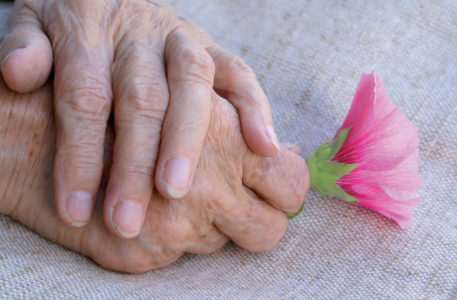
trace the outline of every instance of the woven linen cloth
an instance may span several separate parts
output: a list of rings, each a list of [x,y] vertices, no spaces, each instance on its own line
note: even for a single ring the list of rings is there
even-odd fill
[[[347,113],[361,73],[374,69],[379,72],[392,99],[418,127],[420,138],[420,172],[425,180],[420,192],[421,202],[414,212],[415,218],[410,228],[404,231],[388,219],[361,207],[326,198],[312,191],[308,195],[304,212],[290,223],[287,234],[275,250],[265,254],[252,254],[231,243],[215,254],[202,256],[187,255],[168,267],[138,275],[128,275],[105,270],[83,256],[50,242],[6,216],[0,216],[0,298],[127,299],[150,298],[203,299],[207,298],[242,299],[457,299],[457,1],[394,1],[218,0],[174,0],[170,3],[183,15],[193,20],[211,34],[216,42],[242,57],[255,71],[271,102],[276,127],[281,140],[297,143],[307,155],[323,142],[332,138]],[[0,5],[0,30],[3,37],[7,29],[6,20],[12,5],[4,3]]]

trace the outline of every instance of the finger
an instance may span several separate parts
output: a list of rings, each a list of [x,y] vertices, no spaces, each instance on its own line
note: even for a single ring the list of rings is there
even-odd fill
[[[212,90],[214,74],[214,65],[206,51],[201,48],[184,32],[178,29],[171,32],[167,38],[165,49],[170,100],[164,123],[155,182],[160,193],[167,198],[181,198],[187,193],[193,178],[195,170],[207,132],[210,117]]]
[[[142,227],[145,214],[153,189],[153,173],[160,141],[160,134],[163,120],[168,102],[168,90],[163,59],[159,54],[152,54],[149,49],[135,47],[130,43],[127,47],[118,49],[118,55],[113,66],[114,108],[114,115],[116,138],[114,149],[114,157],[105,202],[104,213],[106,224],[119,236],[125,238],[132,238],[138,235]]]
[[[229,237],[234,242],[246,250],[256,252],[263,252],[272,250],[279,242],[286,232],[288,222],[286,217],[283,213],[261,200],[250,190],[240,185],[240,189],[234,193],[225,192],[219,195],[218,207],[215,211],[215,215],[214,222],[218,229]]]
[[[256,78],[255,74],[251,68],[245,64],[243,60],[237,56],[216,46],[206,49],[214,61],[216,69],[215,76],[214,87],[218,93],[229,101],[237,110],[240,116],[242,133],[247,144],[252,151],[263,156],[273,156],[279,152],[280,146],[277,136],[273,128],[270,106],[266,96]]]
[[[254,191],[265,201],[288,215],[292,215],[300,209],[303,204],[306,195],[309,188],[309,173],[304,159],[292,152],[283,145],[281,152],[273,158],[264,158],[252,156],[250,159],[245,159],[243,167],[243,183]]]
[[[208,254],[217,251],[226,244],[228,238],[224,235],[206,218],[202,216],[199,210],[201,203],[195,204],[197,202],[187,196],[185,202],[178,200],[168,200],[163,198],[155,191],[154,195],[148,208],[148,223],[144,233],[149,236],[154,244],[165,245],[171,250],[179,252],[183,251],[194,254]]]
[[[89,221],[101,177],[103,162],[103,147],[107,121],[111,108],[111,83],[109,67],[111,63],[107,54],[97,49],[83,49],[77,46],[69,46],[64,49],[57,49],[55,61],[55,107],[57,128],[56,151],[54,170],[54,185],[57,210],[63,221],[70,225],[79,227],[83,226]]]
[[[97,212],[91,220],[84,232],[89,234],[84,235],[83,243],[79,245],[83,254],[92,258],[99,264],[110,269],[119,270],[123,272],[139,273],[154,269],[160,268],[172,263],[184,254],[184,250],[174,246],[174,244],[165,245],[160,243],[160,240],[156,238],[161,232],[163,222],[162,213],[166,207],[166,199],[162,201],[154,201],[159,207],[159,209],[149,210],[147,217],[148,221],[145,226],[143,234],[138,239],[129,240],[121,239],[110,233],[104,224],[103,218],[101,215],[102,203],[97,202]],[[100,251],[100,247],[94,247],[94,245],[99,245],[111,251]],[[100,197],[99,200],[104,200]]]
[[[12,16],[13,22],[11,30],[0,46],[0,69],[5,82],[10,89],[22,93],[34,91],[44,85],[48,78],[51,71],[53,58],[51,45],[49,40],[42,30],[40,23],[33,11],[24,5],[16,5],[18,6]]]

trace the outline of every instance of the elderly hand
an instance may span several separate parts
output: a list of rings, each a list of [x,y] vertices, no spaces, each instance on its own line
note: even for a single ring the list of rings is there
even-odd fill
[[[57,148],[53,173],[56,205],[59,216],[69,225],[79,227],[88,223],[93,209],[102,174],[103,162],[103,147],[107,122],[112,110],[114,111],[115,134],[114,155],[104,202],[104,219],[108,227],[120,237],[133,238],[140,232],[154,185],[163,197],[176,199],[185,196],[191,185],[210,121],[212,88],[231,102],[239,112],[243,134],[250,149],[261,155],[272,156],[276,154],[279,146],[273,130],[269,104],[252,71],[241,59],[220,48],[200,29],[189,21],[179,17],[161,0],[106,0],[102,1],[84,0],[16,0],[11,22],[11,31],[0,47],[1,72],[6,83],[11,89],[20,92],[30,92],[42,86],[47,80],[54,62],[54,105],[57,127]]]
[[[62,223],[55,213],[52,203],[53,196],[51,175],[53,169],[54,139],[56,129],[52,113],[50,87],[46,87],[32,94],[20,95],[7,91],[0,79],[0,213],[9,215],[51,240],[90,257],[104,267],[126,272],[142,272],[170,264],[186,252],[200,254],[213,252],[221,248],[229,238],[242,247],[251,251],[267,251],[277,245],[287,228],[287,216],[297,211],[302,204],[309,185],[307,168],[304,160],[287,146],[283,146],[281,152],[273,158],[265,158],[254,154],[246,147],[240,132],[238,116],[230,104],[213,93],[210,104],[212,111],[210,126],[192,185],[188,194],[182,200],[167,200],[154,191],[150,200],[143,229],[137,238],[129,240],[122,239],[110,233],[103,224],[102,209],[102,189],[99,195],[94,216],[85,228],[75,228]],[[110,134],[113,130],[108,130],[105,149],[105,173],[109,172],[112,149]]]

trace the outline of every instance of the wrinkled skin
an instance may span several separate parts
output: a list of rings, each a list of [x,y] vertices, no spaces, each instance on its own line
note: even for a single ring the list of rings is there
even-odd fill
[[[304,160],[287,146],[283,146],[281,152],[273,158],[266,158],[253,154],[246,146],[241,135],[237,113],[228,102],[213,93],[211,105],[212,116],[208,133],[190,192],[181,200],[166,200],[155,191],[151,197],[145,219],[145,224],[138,237],[128,240],[120,238],[110,233],[104,224],[102,215],[103,189],[100,190],[95,212],[89,224],[81,229],[72,227],[59,220],[54,208],[52,178],[55,131],[55,124],[52,111],[50,85],[32,94],[21,95],[8,91],[0,79],[0,213],[8,215],[36,231],[40,235],[91,258],[103,267],[125,272],[137,273],[165,266],[173,262],[186,252],[200,254],[210,253],[218,250],[230,239],[240,246],[251,251],[268,251],[274,248],[286,232],[288,215],[297,211],[302,204],[309,185],[307,168]],[[112,157],[112,134],[109,128],[105,145],[104,173],[108,175]]]
[[[238,57],[218,47],[207,34],[190,21],[180,17],[163,1],[131,0],[16,0],[11,22],[11,31],[0,46],[1,73],[8,86],[17,92],[30,92],[44,85],[54,65],[54,104],[57,126],[55,163],[53,172],[55,199],[57,211],[62,220],[71,226],[82,227],[89,222],[101,180],[103,167],[103,148],[107,121],[112,110],[114,114],[115,137],[113,159],[104,200],[104,219],[107,226],[113,233],[125,238],[133,238],[139,234],[150,198],[155,187],[165,198],[181,199],[190,188],[209,126],[213,88],[230,101],[239,112],[243,135],[250,149],[261,155],[274,156],[278,151],[278,142],[273,130],[269,104],[252,70]]]

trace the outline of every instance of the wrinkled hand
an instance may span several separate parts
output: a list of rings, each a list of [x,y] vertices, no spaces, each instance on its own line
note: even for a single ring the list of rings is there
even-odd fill
[[[211,122],[202,153],[190,191],[182,200],[167,200],[154,191],[147,211],[144,226],[138,238],[127,240],[119,238],[109,232],[103,224],[102,213],[103,193],[101,189],[94,216],[85,228],[75,228],[62,223],[55,213],[52,201],[53,194],[51,173],[53,168],[54,140],[56,127],[51,112],[51,93],[48,87],[29,95],[21,95],[6,92],[0,80],[0,213],[9,215],[30,227],[44,237],[90,257],[104,267],[127,272],[141,272],[170,264],[186,252],[200,254],[213,252],[221,248],[229,238],[242,247],[251,251],[268,251],[275,246],[286,232],[287,222],[286,216],[297,211],[302,204],[309,185],[307,168],[304,160],[287,146],[283,146],[281,152],[273,158],[266,158],[255,155],[246,147],[240,132],[238,116],[229,103],[213,94],[210,104],[212,108]],[[108,130],[105,148],[105,174],[108,174],[112,150],[112,130]]]
[[[166,198],[179,199],[188,193],[210,121],[212,89],[227,98],[239,112],[244,136],[249,147],[258,154],[269,156],[276,154],[279,146],[273,130],[269,104],[252,71],[241,59],[220,48],[200,29],[189,21],[179,17],[162,1],[122,0],[16,0],[11,23],[11,31],[0,47],[1,72],[8,87],[19,92],[31,92],[46,83],[54,63],[54,104],[57,126],[57,150],[55,155],[54,178],[55,199],[58,213],[67,224],[78,227],[86,225],[90,218],[102,175],[103,161],[103,147],[107,122],[112,110],[114,111],[115,134],[114,155],[104,202],[104,217],[107,227],[123,238],[133,238],[140,232],[147,207],[155,184],[158,191]]]

